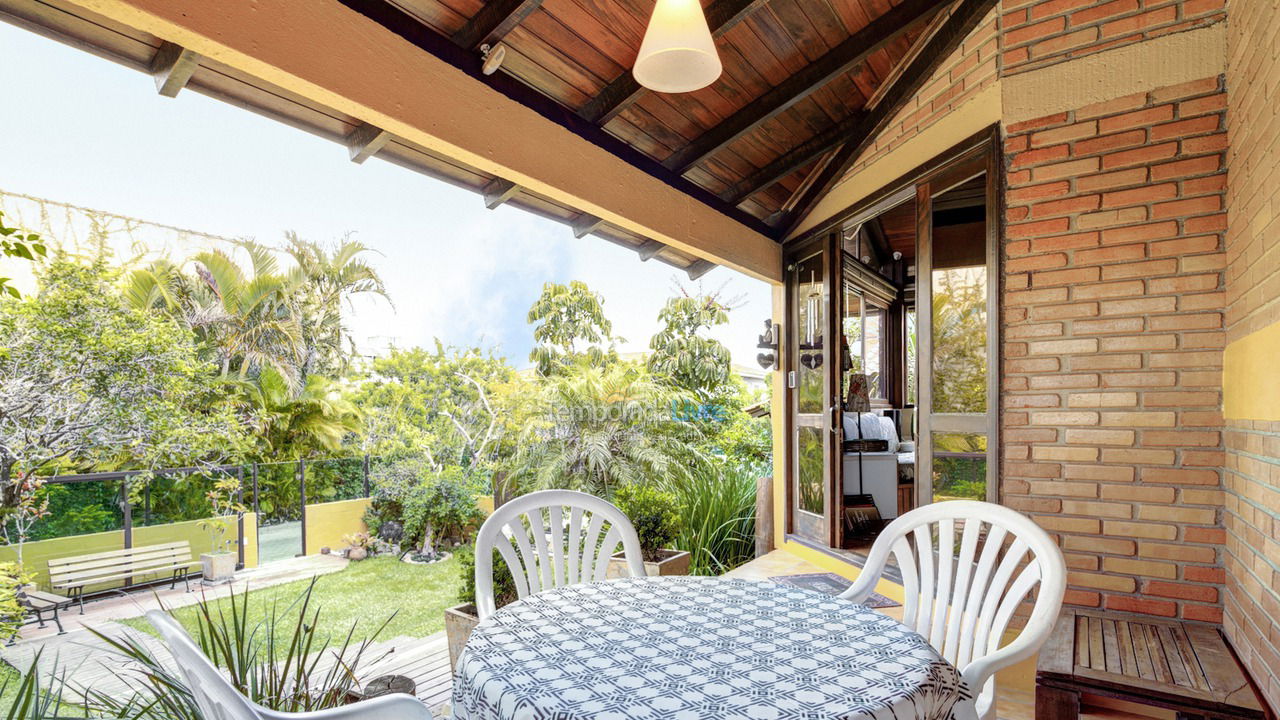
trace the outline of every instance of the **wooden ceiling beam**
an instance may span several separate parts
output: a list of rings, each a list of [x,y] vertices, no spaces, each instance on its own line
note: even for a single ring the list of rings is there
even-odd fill
[[[864,223],[860,229],[864,233],[871,256],[877,268],[884,266],[892,259],[892,251],[879,216]]]
[[[629,69],[615,79],[578,111],[579,116],[597,125],[605,125],[636,100],[644,91]],[[768,0],[715,0],[706,10],[706,17],[712,37],[719,37],[743,20]]]
[[[715,263],[704,259],[699,259],[686,268],[687,275],[690,281],[696,281],[710,271],[716,267]]]
[[[578,217],[570,224],[575,238],[582,238],[598,230],[604,223],[603,219],[587,214],[583,214]]]
[[[377,153],[390,139],[390,134],[384,130],[368,123],[362,123],[346,136],[345,141],[351,161],[360,164]]]
[[[485,45],[493,48],[510,32],[541,5],[542,0],[487,0],[476,14],[461,28],[452,35],[452,39],[461,46],[471,51],[478,51]]]
[[[948,0],[905,0],[852,35],[822,56],[748,104],[723,121],[668,157],[662,164],[675,172],[684,173],[759,126],[778,115],[826,85],[836,78],[862,64],[873,54],[914,28],[919,26],[946,4]]]
[[[650,239],[635,249],[641,261],[648,261],[657,255],[657,253],[664,249],[666,245],[660,241]]]
[[[804,167],[842,143],[864,120],[867,113],[859,112],[839,122],[835,125],[803,142],[721,193],[721,198],[736,205],[751,196],[766,189]]]
[[[495,209],[505,203],[518,193],[522,188],[514,182],[499,177],[490,181],[482,190],[485,207],[491,210]]]
[[[879,102],[863,116],[830,161],[779,225],[780,237],[787,238],[820,199],[825,196],[905,104],[920,89],[936,70],[959,46],[999,0],[958,0],[952,13],[935,33],[921,40],[925,44],[903,71],[882,94]]]
[[[156,52],[151,64],[151,73],[155,81],[158,93],[163,96],[173,98],[184,88],[199,64],[199,55],[172,42],[164,41]]]

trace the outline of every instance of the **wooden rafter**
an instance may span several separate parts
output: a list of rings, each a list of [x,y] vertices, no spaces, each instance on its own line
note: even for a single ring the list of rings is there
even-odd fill
[[[513,182],[502,178],[495,178],[482,189],[486,209],[495,209],[508,201],[521,190],[520,186]]]
[[[751,102],[683,148],[676,151],[663,162],[664,166],[674,171],[684,173],[763,123],[783,112],[841,75],[864,63],[870,56],[915,27],[920,25],[946,4],[946,0],[906,0],[852,35],[822,56]]]
[[[605,125],[637,99],[644,91],[629,70],[616,78],[585,105],[581,109],[578,114],[583,118],[598,125]],[[707,22],[713,37],[718,37],[736,25],[765,3],[768,0],[717,0],[706,9]]]
[[[635,249],[641,261],[647,261],[656,256],[658,252],[665,248],[665,244],[657,240],[650,239]]]
[[[165,41],[161,45],[152,61],[151,70],[159,94],[166,97],[174,98],[187,83],[199,64],[199,55],[174,43]]]
[[[699,259],[686,268],[686,272],[690,281],[696,281],[708,272],[716,267],[715,263],[704,259]]]
[[[351,161],[360,164],[377,153],[390,139],[390,134],[380,128],[368,123],[362,123],[346,136],[345,140]]]
[[[752,195],[768,188],[832,150],[838,145],[863,122],[868,113],[858,112],[803,142],[721,193],[721,198],[736,205]]]
[[[452,39],[460,45],[469,50],[475,51],[486,45],[492,48],[542,4],[542,0],[487,0],[476,14],[461,28],[453,34]]]
[[[601,227],[604,223],[603,219],[588,214],[584,214],[573,220],[571,227],[575,238],[582,238],[594,232]]]
[[[904,105],[924,84],[943,61],[951,55],[999,0],[958,0],[953,12],[935,33],[922,41],[926,43],[888,89],[883,91],[880,101],[858,121],[830,162],[824,167],[796,204],[779,225],[780,235],[786,238],[813,207],[849,169],[866,148],[884,128]]]

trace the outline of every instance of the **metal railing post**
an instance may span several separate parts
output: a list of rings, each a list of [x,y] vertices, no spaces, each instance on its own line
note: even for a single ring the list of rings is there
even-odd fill
[[[366,453],[363,458],[363,471],[364,493],[364,497],[368,499],[371,495],[370,474],[370,456]]]
[[[238,488],[238,497],[237,502],[240,508],[238,515],[238,536],[237,569],[243,569],[245,565],[245,540],[243,510],[244,505],[243,501],[244,489],[244,469],[242,465],[237,468]]]
[[[307,551],[306,544],[306,529],[307,525],[306,520],[306,485],[305,464],[304,460],[299,459],[297,462],[297,471],[299,483],[300,497],[301,544],[301,555],[305,556]]]

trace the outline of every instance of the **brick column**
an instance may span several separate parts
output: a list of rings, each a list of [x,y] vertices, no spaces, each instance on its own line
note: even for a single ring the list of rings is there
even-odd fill
[[[1068,603],[1200,620],[1221,620],[1222,467],[1221,360],[1223,328],[1225,92],[1217,76],[1008,126],[1003,369],[1004,501],[1060,535],[1070,570]]]

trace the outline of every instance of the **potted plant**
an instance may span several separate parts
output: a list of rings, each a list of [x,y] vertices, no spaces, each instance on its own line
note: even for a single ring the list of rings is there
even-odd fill
[[[368,533],[362,532],[358,532],[349,534],[343,537],[342,541],[346,546],[345,557],[352,561],[360,561],[365,559],[374,553],[374,541]]]
[[[246,507],[235,500],[240,488],[238,480],[229,477],[216,481],[213,488],[206,495],[212,509],[212,517],[199,521],[198,526],[210,535],[210,551],[200,555],[204,583],[217,584],[228,582],[236,572],[237,555],[230,550],[238,539],[226,537],[231,527],[232,521],[237,521],[246,511]]]
[[[461,580],[459,596],[461,604],[445,609],[445,628],[448,644],[451,668],[456,668],[457,661],[472,631],[479,623],[475,594],[475,559],[473,546],[459,547],[456,553]],[[518,596],[514,580],[499,552],[495,548],[493,555],[495,607],[500,608],[516,600]]]
[[[617,489],[613,502],[631,520],[639,538],[646,574],[652,576],[687,575],[692,557],[689,552],[669,548],[680,531],[681,519],[677,511],[677,502],[674,496],[647,485],[628,485]],[[627,563],[624,554],[620,552],[612,556],[607,572],[607,577],[615,578],[628,576]]]

